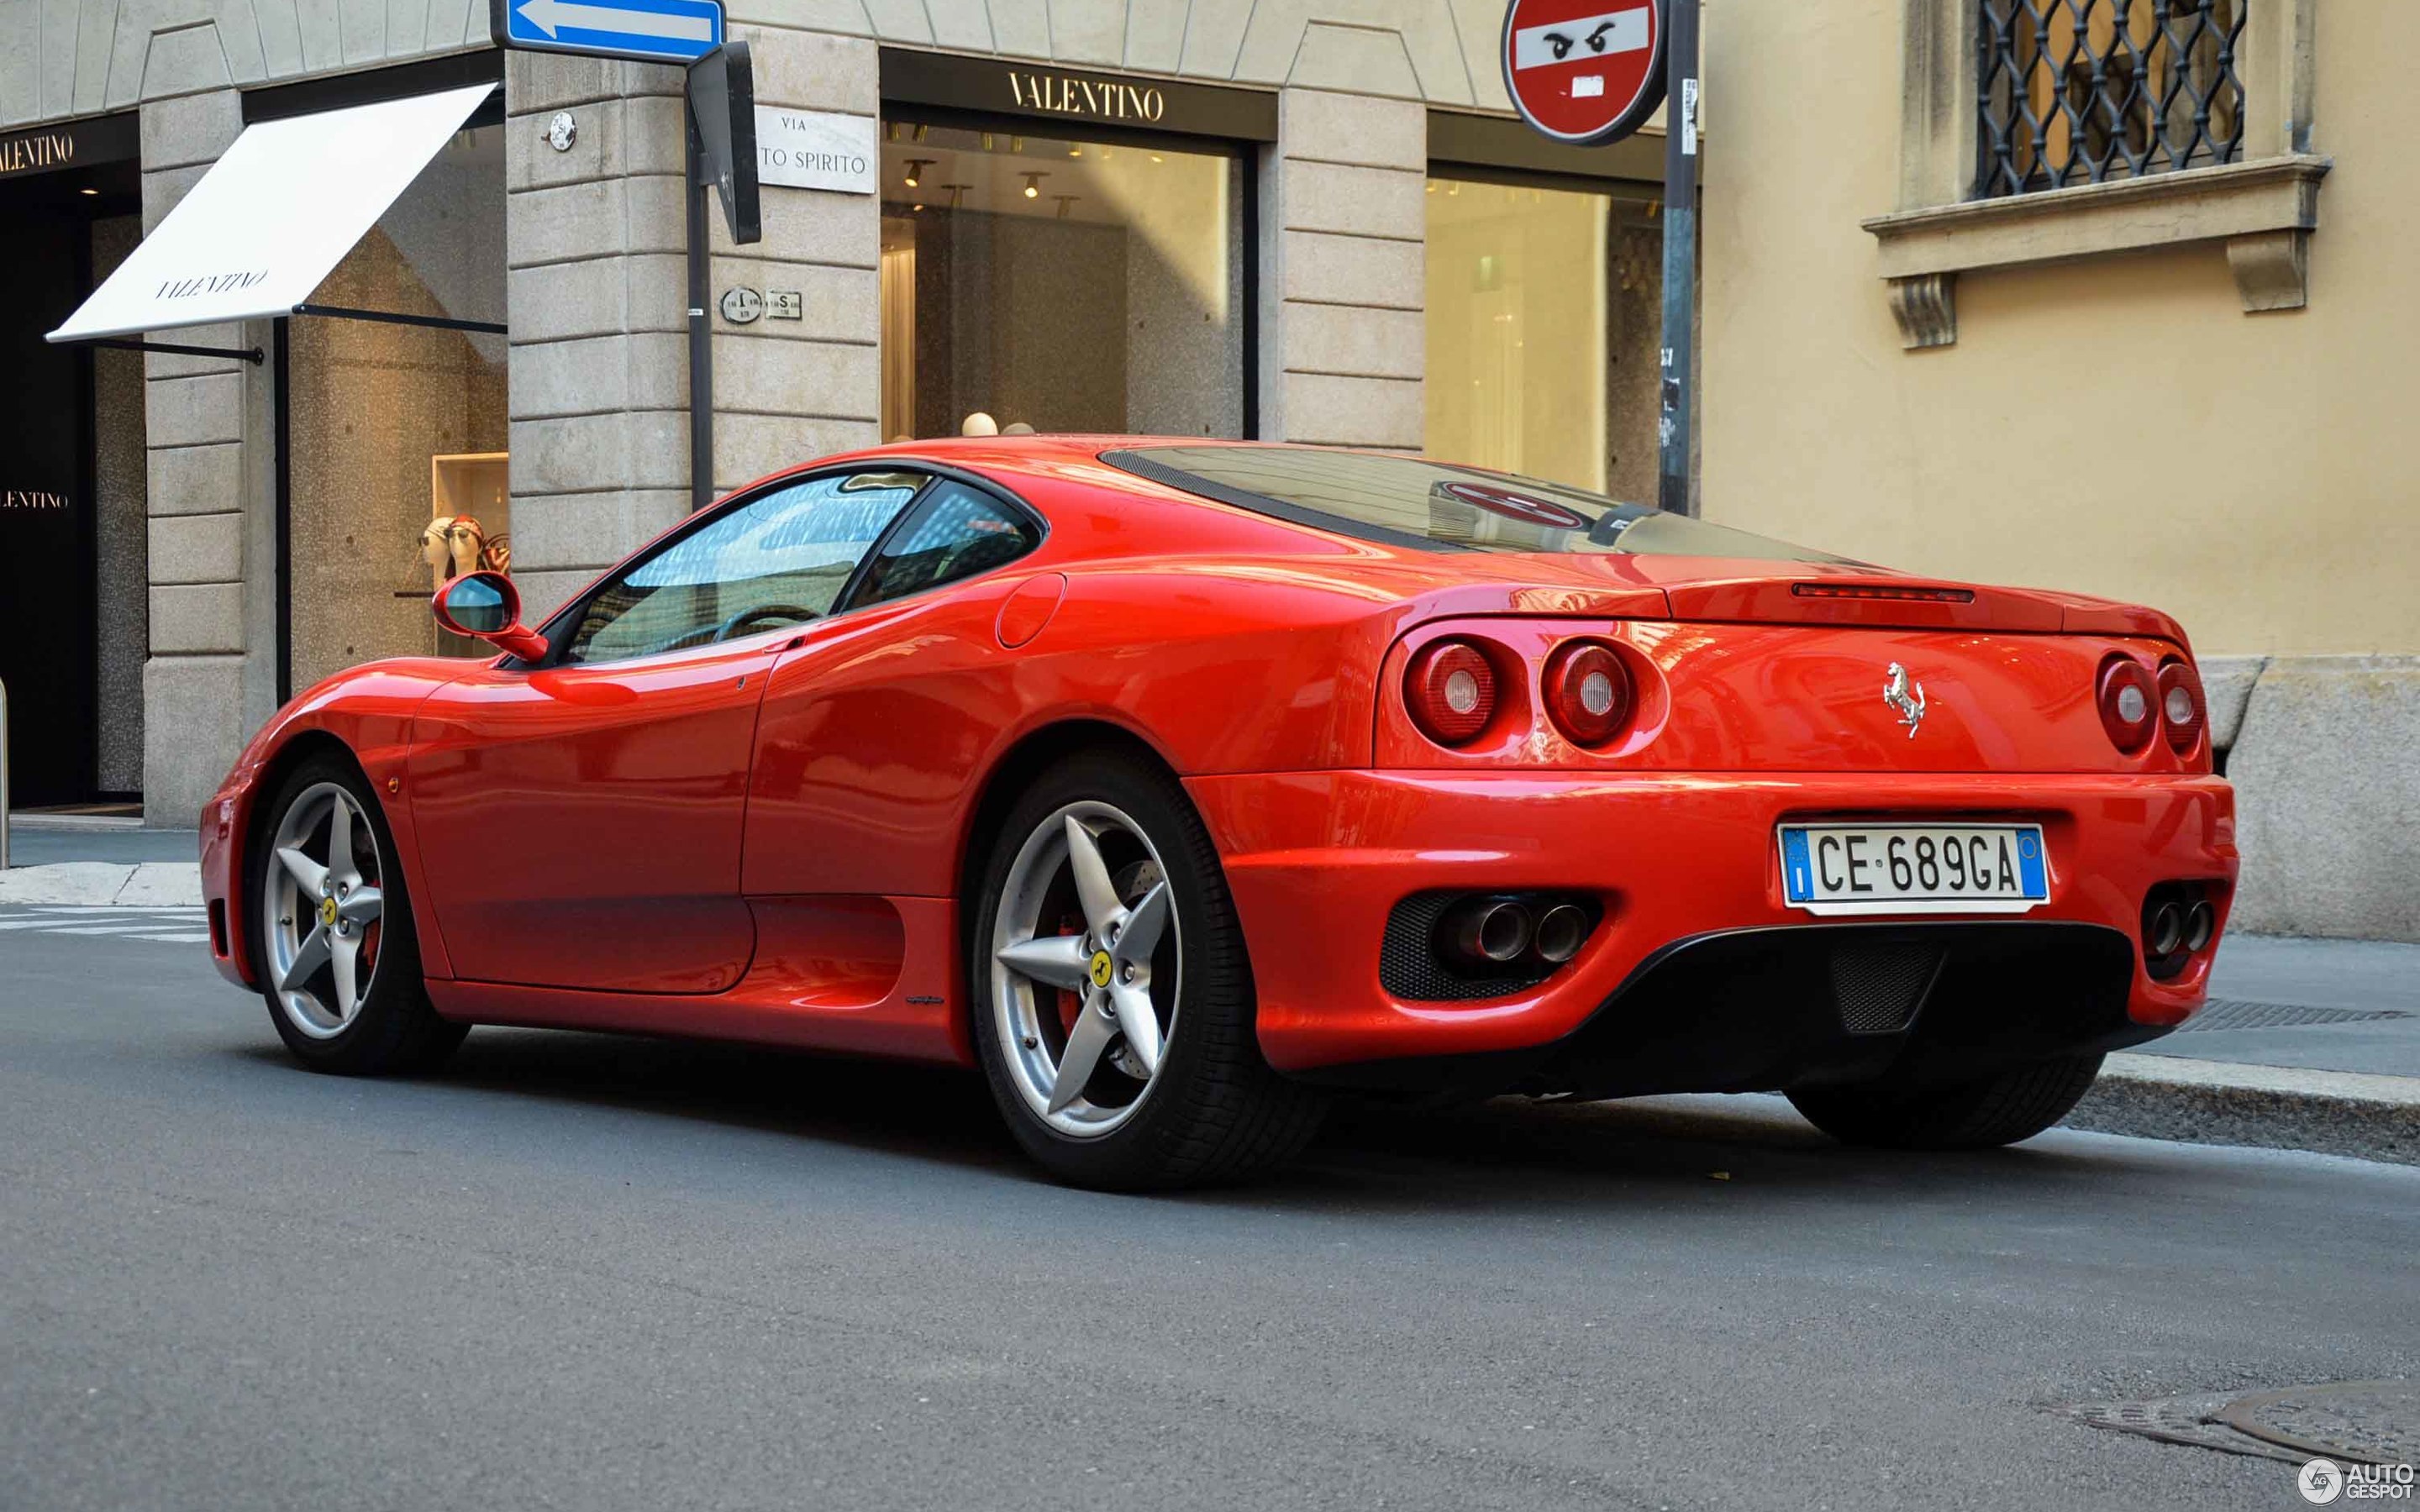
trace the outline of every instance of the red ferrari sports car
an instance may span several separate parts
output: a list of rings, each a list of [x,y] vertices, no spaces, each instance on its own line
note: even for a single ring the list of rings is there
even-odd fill
[[[2230,788],[2212,773],[2201,692],[2184,634],[2161,613],[2080,596],[1913,578],[1544,482],[1402,455],[1189,440],[1035,438],[892,445],[771,476],[680,523],[530,629],[505,578],[470,574],[439,594],[439,620],[502,655],[364,664],[306,691],[258,733],[202,817],[212,953],[307,1066],[354,1073],[430,1068],[476,1023],[702,1036],[980,1067],[1018,1141],[1064,1180],[1132,1189],[1232,1177],[1296,1150],[1337,1089],[1435,1098],[1776,1089],[1840,1139],[1900,1148],[2007,1144],[2045,1129],[2083,1094],[2106,1052],[2170,1030],[2198,1007],[2237,871]]]

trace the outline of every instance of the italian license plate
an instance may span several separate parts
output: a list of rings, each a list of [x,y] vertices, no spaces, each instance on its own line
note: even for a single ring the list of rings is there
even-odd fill
[[[2047,866],[2041,828],[2031,825],[1783,825],[1778,832],[1785,896],[1790,904],[1818,915],[1946,913],[2024,913],[2047,900]]]

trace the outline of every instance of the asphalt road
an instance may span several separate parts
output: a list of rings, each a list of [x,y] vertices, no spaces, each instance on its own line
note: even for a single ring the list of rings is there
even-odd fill
[[[715,1047],[480,1030],[442,1080],[363,1084],[290,1066],[256,1002],[220,983],[192,945],[25,931],[0,933],[0,1507],[2297,1507],[2289,1466],[2090,1430],[2051,1412],[2064,1402],[2420,1373],[2420,1168],[2062,1133],[1990,1156],[1883,1158],[1829,1148],[1773,1099],[1679,1100],[1603,1110],[1492,1105],[1449,1116],[1363,1111],[1342,1119],[1297,1169],[1260,1188],[1171,1199],[1105,1197],[1050,1187],[1018,1161],[971,1077]]]

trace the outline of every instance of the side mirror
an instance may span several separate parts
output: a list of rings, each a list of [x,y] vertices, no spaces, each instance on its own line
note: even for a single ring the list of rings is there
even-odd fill
[[[457,634],[488,640],[513,656],[533,660],[545,656],[551,647],[546,638],[521,624],[519,593],[508,578],[494,571],[476,571],[453,579],[437,592],[432,600],[432,614],[442,626]]]

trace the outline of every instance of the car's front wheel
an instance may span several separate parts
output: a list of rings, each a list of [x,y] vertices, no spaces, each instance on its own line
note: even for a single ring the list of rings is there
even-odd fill
[[[2025,1063],[1974,1080],[1919,1088],[1856,1086],[1792,1090],[1787,1094],[1796,1109],[1818,1128],[1844,1143],[1880,1148],[1923,1149],[1978,1149],[2009,1145],[2034,1136],[2055,1124],[2078,1103],[2097,1076],[2103,1057],[2092,1054]]]
[[[273,1026],[291,1052],[311,1069],[341,1073],[372,1074],[431,1069],[458,1046],[467,1028],[438,1016],[426,995],[410,903],[394,841],[366,780],[349,763],[329,755],[305,762],[287,777],[271,801],[271,822],[254,858],[259,977]]]
[[[1288,1158],[1315,1133],[1323,1104],[1315,1091],[1282,1079],[1262,1060],[1255,1035],[1252,973],[1216,851],[1202,824],[1174,779],[1134,757],[1105,751],[1076,756],[1048,771],[1020,796],[1001,827],[970,907],[969,972],[979,1055],[995,1098],[1021,1146],[1057,1177],[1081,1185],[1120,1190],[1164,1188],[1238,1178]]]

